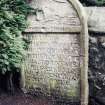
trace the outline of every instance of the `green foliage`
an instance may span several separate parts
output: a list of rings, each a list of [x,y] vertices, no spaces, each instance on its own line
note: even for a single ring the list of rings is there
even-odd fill
[[[26,1],[27,0],[0,0],[0,72],[3,73],[8,72],[6,71],[21,70],[21,64],[24,58],[25,50],[26,46],[27,46],[26,42],[22,37],[22,31],[24,31],[27,26],[26,18],[29,13],[31,9]]]
[[[97,5],[98,4],[102,4],[105,3],[105,0],[96,0]]]

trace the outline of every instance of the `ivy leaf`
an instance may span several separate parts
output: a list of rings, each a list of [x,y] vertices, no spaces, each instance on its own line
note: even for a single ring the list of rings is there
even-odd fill
[[[22,35],[22,31],[24,31],[27,26],[27,22],[26,17],[30,10],[32,10],[26,1],[27,0],[0,0],[0,71],[3,75],[4,74],[8,71],[14,72],[14,70],[18,70],[17,71],[21,70],[22,61],[24,60],[25,54],[25,46],[29,45],[28,44],[24,39],[23,41]]]

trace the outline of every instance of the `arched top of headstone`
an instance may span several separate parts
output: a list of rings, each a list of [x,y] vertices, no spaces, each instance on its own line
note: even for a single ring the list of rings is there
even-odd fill
[[[32,0],[30,4],[33,8],[37,9],[36,14],[37,15],[29,15],[28,19],[29,23],[29,27],[27,28],[25,32],[81,32],[83,23],[82,23],[83,21],[84,13],[83,13],[81,8],[82,8],[79,2],[77,1],[79,0]]]

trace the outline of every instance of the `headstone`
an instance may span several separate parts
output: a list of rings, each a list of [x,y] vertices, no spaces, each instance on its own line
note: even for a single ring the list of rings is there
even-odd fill
[[[25,76],[25,87],[29,92],[29,90],[40,91],[47,95],[51,95],[52,94],[56,96],[66,98],[72,101],[73,102],[77,101],[83,103],[80,105],[87,105],[87,100],[86,102],[87,96],[86,89],[88,89],[87,80],[87,75],[88,59],[87,61],[88,53],[88,39],[87,35],[86,22],[84,16],[83,9],[78,0],[33,0],[30,5],[34,8],[37,9],[36,15],[30,15],[28,18],[29,24],[30,22],[29,28],[27,28],[25,32],[24,37],[31,41],[29,48],[27,52],[27,56],[25,60],[23,70],[24,68]]]

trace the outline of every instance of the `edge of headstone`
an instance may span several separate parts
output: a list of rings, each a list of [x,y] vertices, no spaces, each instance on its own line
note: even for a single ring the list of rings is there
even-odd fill
[[[87,21],[87,17],[85,9],[82,5],[78,0],[69,0],[69,1],[75,9],[77,12],[80,19],[82,25],[81,36],[81,45],[84,50],[83,52],[84,56],[83,54],[84,57],[83,62],[81,65],[81,105],[88,105],[88,98],[89,94],[88,90],[89,92],[88,88],[89,90],[88,85],[88,38],[89,40],[88,35],[88,28]]]

